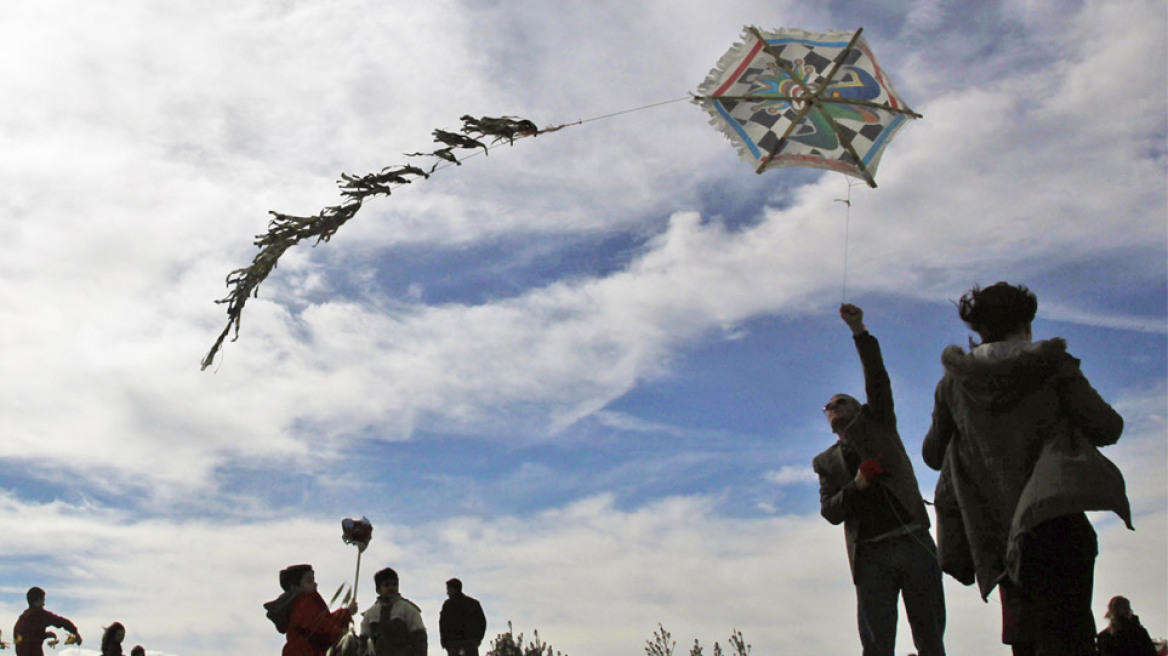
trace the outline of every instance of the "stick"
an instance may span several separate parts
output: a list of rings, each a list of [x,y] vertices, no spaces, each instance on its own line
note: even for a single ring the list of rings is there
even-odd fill
[[[353,589],[352,596],[353,601],[356,601],[357,597],[357,589],[359,581],[359,574],[362,551],[359,547],[358,551],[358,555]]]

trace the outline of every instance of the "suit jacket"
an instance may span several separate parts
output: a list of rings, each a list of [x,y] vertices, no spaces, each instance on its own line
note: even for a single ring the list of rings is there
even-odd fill
[[[898,434],[890,379],[884,366],[878,340],[865,331],[853,338],[864,370],[866,400],[856,418],[844,429],[840,439],[847,442],[863,461],[880,455],[881,464],[891,473],[876,480],[864,491],[858,489],[848,468],[839,442],[815,457],[813,467],[820,480],[821,515],[832,524],[844,524],[850,568],[855,579],[855,557],[860,527],[856,504],[859,495],[889,493],[907,513],[906,523],[928,528],[930,523],[911,462]]]

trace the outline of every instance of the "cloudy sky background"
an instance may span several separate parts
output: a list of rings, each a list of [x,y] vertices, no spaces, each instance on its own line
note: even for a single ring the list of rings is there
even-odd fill
[[[1102,514],[1094,605],[1100,622],[1109,596],[1126,594],[1154,636],[1168,634],[1168,492],[1164,478],[1168,405],[1168,9],[1158,0],[959,2],[854,1],[420,2],[241,0],[182,3],[49,1],[0,4],[0,228],[7,244],[0,262],[0,527],[0,626],[7,640],[31,584],[48,589],[48,607],[77,621],[90,648],[115,619],[153,655],[276,654],[282,644],[259,605],[277,595],[276,571],[293,562],[313,562],[326,597],[353,574],[356,549],[340,542],[340,518],[369,516],[376,529],[362,566],[361,607],[372,602],[371,574],[382,565],[399,569],[404,593],[421,605],[435,651],[444,580],[459,575],[488,611],[491,637],[509,621],[574,656],[638,654],[660,621],[683,648],[742,631],[757,653],[841,654],[859,650],[842,530],[821,520],[811,458],[833,441],[818,410],[833,392],[863,390],[857,358],[836,310],[843,296],[845,225],[848,233],[846,299],[863,307],[892,374],[902,433],[927,499],[937,478],[919,459],[943,346],[968,340],[951,302],[974,284],[1025,282],[1040,296],[1037,337],[1064,336],[1094,385],[1128,420],[1122,441],[1104,451],[1126,472],[1137,532]],[[696,106],[680,101],[592,122],[499,148],[369,204],[327,244],[290,250],[244,313],[241,335],[206,372],[198,364],[224,323],[224,275],[248,263],[271,210],[307,216],[339,200],[335,179],[409,161],[401,154],[431,148],[431,129],[458,129],[460,115],[520,115],[546,127],[686,97],[748,25],[863,30],[905,101],[926,117],[905,127],[885,153],[875,190],[855,186],[846,219],[847,177],[796,168],[755,176]],[[997,602],[947,579],[950,654],[1000,654]],[[903,626],[897,654],[913,651]]]

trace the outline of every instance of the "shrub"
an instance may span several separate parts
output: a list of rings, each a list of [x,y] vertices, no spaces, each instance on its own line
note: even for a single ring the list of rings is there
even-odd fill
[[[568,656],[558,651],[555,651],[551,645],[543,642],[540,638],[537,630],[533,632],[533,641],[529,644],[524,645],[524,637],[522,633],[517,636],[513,635],[512,623],[508,621],[508,629],[494,638],[489,649],[483,656]]]

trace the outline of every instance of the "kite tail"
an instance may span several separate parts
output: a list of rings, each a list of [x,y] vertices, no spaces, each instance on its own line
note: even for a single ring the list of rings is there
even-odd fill
[[[230,293],[215,302],[227,305],[228,323],[201,362],[201,369],[205,370],[212,364],[228,335],[234,331],[233,342],[238,338],[242,315],[248,299],[258,296],[258,288],[276,267],[281,256],[289,249],[305,239],[316,238],[314,245],[329,241],[339,228],[357,214],[366,198],[380,195],[389,196],[394,188],[418,179],[427,179],[445,159],[459,163],[449,152],[455,148],[481,149],[484,155],[488,150],[487,145],[472,137],[494,137],[495,141],[506,140],[512,144],[516,138],[537,135],[540,131],[532,121],[511,117],[484,117],[477,119],[464,115],[462,134],[436,130],[432,133],[436,141],[447,146],[428,153],[414,153],[409,156],[433,156],[437,160],[429,172],[405,164],[395,168],[385,167],[380,172],[358,177],[342,173],[338,184],[345,201],[341,204],[323,209],[316,215],[301,217],[270,211],[272,216],[266,234],[256,236],[254,244],[260,249],[248,267],[234,270],[225,279]]]

